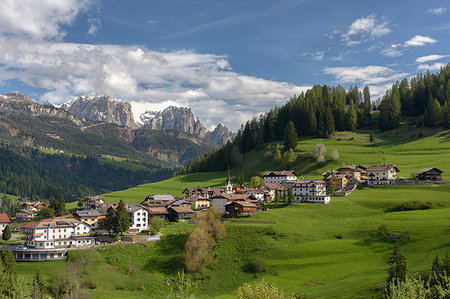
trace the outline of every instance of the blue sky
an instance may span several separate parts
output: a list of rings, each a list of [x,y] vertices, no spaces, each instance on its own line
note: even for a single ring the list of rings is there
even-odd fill
[[[89,0],[0,0],[0,93],[16,91],[27,94],[39,102],[51,101],[60,105],[78,96],[104,94],[131,102],[136,119],[144,110],[160,110],[170,105],[189,106],[208,128],[221,122],[235,130],[248,119],[284,102],[295,93],[297,94],[315,84],[342,85],[347,88],[351,85],[369,85],[373,98],[379,97],[396,80],[429,70],[434,72],[450,61],[450,8],[447,1],[267,1],[235,1],[111,0],[107,1]]]

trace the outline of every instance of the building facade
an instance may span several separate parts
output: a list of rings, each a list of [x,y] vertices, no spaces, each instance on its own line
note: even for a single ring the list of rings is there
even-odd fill
[[[46,219],[38,222],[30,222],[23,227],[23,238],[25,242],[25,246],[33,248],[60,248],[75,247],[91,245],[95,242],[93,237],[89,237],[91,230],[90,226],[80,221],[65,219]]]
[[[319,203],[326,204],[330,202],[331,200],[330,196],[327,196],[327,189],[325,181],[315,180],[299,180],[292,184],[293,201],[297,203]]]
[[[397,172],[399,172],[399,169],[394,165],[375,165],[367,168],[366,170],[368,174],[367,183],[369,185],[387,185],[393,183],[397,178]]]
[[[269,171],[271,172],[266,172],[264,175],[264,183],[268,183],[281,184],[287,182],[295,182],[297,179],[297,175],[295,172],[291,171]]]

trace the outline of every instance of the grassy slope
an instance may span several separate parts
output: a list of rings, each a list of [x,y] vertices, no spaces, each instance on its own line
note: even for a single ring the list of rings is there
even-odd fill
[[[288,293],[298,292],[314,297],[333,297],[352,298],[378,296],[386,278],[386,262],[393,245],[374,240],[373,233],[380,224],[385,224],[396,233],[408,230],[412,231],[412,240],[401,248],[407,259],[409,273],[429,270],[435,253],[441,255],[450,250],[448,239],[450,212],[450,187],[388,187],[359,189],[345,198],[335,198],[329,205],[296,204],[259,213],[246,220],[273,221],[277,224],[251,224],[234,221],[227,224],[228,235],[216,248],[216,263],[199,276],[200,281],[196,293],[199,298],[231,298],[235,296],[237,287],[243,283],[264,277],[269,281],[276,283]],[[450,181],[450,140],[448,135],[432,136],[432,131],[423,130],[425,138],[409,138],[406,130],[390,137],[377,136],[377,146],[369,145],[368,134],[339,133],[332,139],[310,139],[300,140],[298,151],[311,150],[318,143],[325,143],[329,153],[336,148],[340,153],[340,159],[321,166],[312,160],[299,161],[293,168],[306,177],[318,177],[322,171],[353,163],[368,165],[383,161],[397,163],[403,177],[409,177],[410,172],[426,167],[436,166],[445,171],[443,180]],[[169,236],[160,243],[147,246],[133,245],[117,246],[105,251],[96,251],[98,259],[86,273],[97,282],[97,290],[91,292],[94,298],[104,298],[108,296],[119,296],[123,298],[136,298],[144,296],[165,298],[171,289],[166,285],[167,277],[173,277],[181,268],[179,261],[183,243],[181,237]],[[103,195],[109,201],[117,201],[122,198],[127,201],[140,202],[150,193],[168,193],[179,196],[185,187],[200,186],[223,186],[226,173],[215,172],[193,174]],[[246,157],[244,165],[231,171],[236,177],[242,172],[247,179],[254,175],[276,167],[272,161],[263,161],[263,152],[251,152]],[[41,270],[49,283],[57,271],[62,271],[63,262],[34,265],[18,264],[19,272],[29,282],[37,266]],[[423,201],[432,202],[433,208],[429,210],[386,213],[388,206],[406,201]],[[266,272],[256,275],[248,271],[248,264],[257,255],[266,264]],[[132,256],[139,268],[135,274],[127,275],[127,262]],[[167,227],[167,233],[190,228],[185,223],[180,227],[175,224]],[[337,239],[335,235],[342,235],[342,239]],[[118,257],[111,261],[110,256]]]
[[[413,233],[410,242],[402,246],[402,250],[407,259],[409,273],[429,270],[435,254],[442,255],[450,250],[450,245],[446,236],[449,230],[450,210],[450,186],[436,187],[384,187],[359,189],[345,198],[335,198],[329,205],[295,204],[285,207],[273,207],[269,211],[261,212],[249,218],[241,218],[227,223],[228,235],[215,249],[216,263],[202,274],[192,277],[200,279],[195,294],[200,298],[233,298],[240,284],[262,278],[275,283],[289,293],[301,293],[313,297],[328,298],[336,295],[341,298],[365,298],[381,294],[378,289],[382,288],[386,277],[386,263],[392,247],[390,243],[377,241],[373,235],[379,224],[386,224],[395,234],[409,229]],[[165,239],[160,243],[148,245],[124,245],[109,247],[105,251],[94,250],[97,260],[85,269],[85,279],[93,280],[98,288],[92,292],[92,298],[103,298],[110,296],[125,298],[135,298],[146,296],[165,298],[172,288],[166,285],[167,280],[181,270],[179,259],[183,249],[184,237],[168,234],[190,228],[189,224],[172,224],[167,227]],[[64,262],[35,263],[18,263],[20,275],[30,283],[35,269],[40,269],[49,284],[58,272],[63,270]],[[398,212],[385,212],[391,205],[407,201],[428,201],[434,205],[430,210]],[[255,257],[261,258],[266,266],[266,272],[256,275],[248,271],[248,264]],[[277,224],[262,224],[242,223],[240,220],[271,221]],[[137,271],[127,275],[130,261],[134,261]],[[343,239],[337,239],[335,235],[341,235]]]
[[[445,131],[438,134],[430,129],[423,128],[413,133],[409,132],[405,126],[397,131],[392,131],[386,137],[381,134],[375,136],[375,145],[369,143],[369,133],[338,132],[332,139],[301,139],[297,148],[297,154],[312,150],[318,142],[325,144],[327,149],[327,158],[333,150],[339,150],[340,158],[336,161],[327,160],[326,164],[320,165],[313,159],[299,160],[292,168],[296,170],[300,176],[307,178],[321,178],[320,174],[329,169],[336,169],[343,165],[356,164],[362,164],[368,166],[378,163],[395,163],[400,169],[399,175],[409,179],[412,171],[416,171],[426,167],[437,167],[443,170],[443,181],[450,181],[450,132]],[[176,196],[180,196],[185,187],[212,187],[223,186],[226,178],[226,172],[210,172],[208,173],[196,173],[170,179],[155,183],[140,185],[134,188],[101,195],[109,202],[117,202],[121,199],[139,204],[149,194],[167,193]],[[264,151],[252,151],[246,155],[244,164],[231,170],[235,183],[241,172],[245,177],[247,183],[253,175],[262,175],[266,170],[282,169],[282,165],[277,165],[272,161],[267,161],[263,159]],[[419,133],[423,133],[425,137],[410,137]],[[67,206],[71,208],[76,207],[76,203],[72,203]]]

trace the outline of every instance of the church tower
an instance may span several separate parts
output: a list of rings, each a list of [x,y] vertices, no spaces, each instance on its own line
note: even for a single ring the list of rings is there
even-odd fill
[[[228,194],[232,194],[233,192],[233,186],[231,182],[230,175],[230,171],[228,166],[228,171],[226,183],[225,188],[225,193]]]

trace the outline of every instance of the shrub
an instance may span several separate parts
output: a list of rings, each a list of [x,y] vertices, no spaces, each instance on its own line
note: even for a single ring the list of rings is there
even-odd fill
[[[343,235],[341,234],[336,234],[335,237],[337,239],[343,239]]]
[[[336,160],[339,159],[340,156],[338,151],[337,150],[333,150],[331,154],[331,158],[332,160]]]
[[[402,211],[419,210],[424,210],[431,209],[432,207],[432,203],[430,202],[425,202],[414,201],[410,202],[407,202],[401,203],[391,207],[386,210],[388,212]]]
[[[271,160],[273,157],[273,153],[270,151],[266,151],[264,154],[264,159],[267,160]]]
[[[263,279],[262,281],[254,284],[250,284],[246,283],[238,288],[237,295],[237,299],[256,299],[254,298],[263,299],[285,299],[290,298],[283,293],[275,284],[268,283]]]
[[[315,148],[312,150],[312,154],[316,157],[323,156],[323,155],[327,150],[326,151],[326,146],[323,144],[316,144]]]
[[[265,266],[263,261],[257,257],[255,257],[250,264],[250,269],[255,273],[260,273],[265,271]]]

